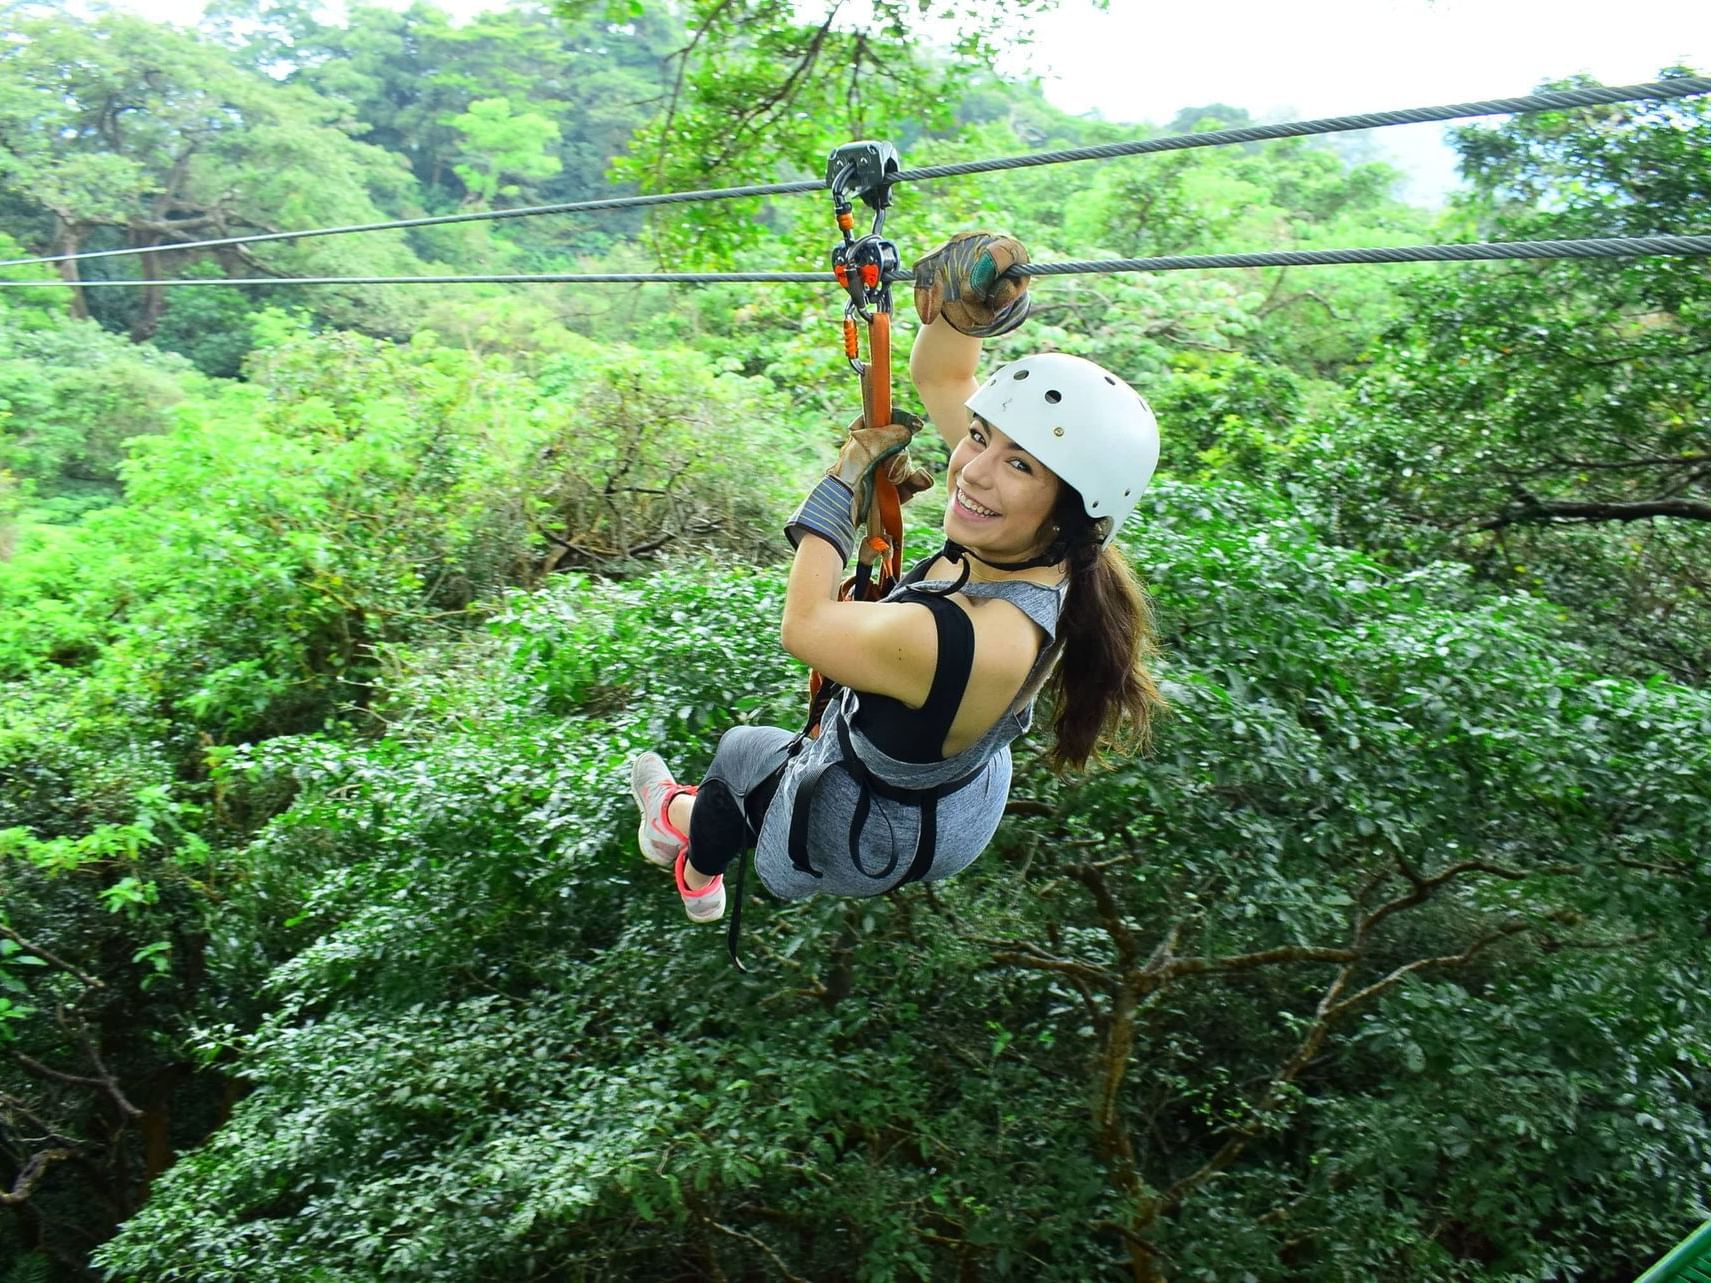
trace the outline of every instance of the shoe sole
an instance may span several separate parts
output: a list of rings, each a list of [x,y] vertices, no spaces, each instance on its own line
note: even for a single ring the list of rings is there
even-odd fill
[[[716,911],[698,914],[694,906],[705,902],[703,901],[692,902],[684,900],[685,913],[692,922],[703,923],[718,921],[724,916],[726,905],[722,889],[718,897],[707,897],[716,904]]]
[[[643,753],[631,765],[631,792],[642,816],[638,829],[638,847],[643,859],[656,867],[671,870],[675,863],[675,853],[662,858],[654,854],[643,784],[639,777],[643,762],[650,758],[658,762],[661,774],[667,779],[671,778],[663,759],[652,753]]]

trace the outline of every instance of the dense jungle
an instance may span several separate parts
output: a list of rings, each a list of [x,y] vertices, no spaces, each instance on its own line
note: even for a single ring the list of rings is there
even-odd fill
[[[882,136],[917,166],[1247,124],[1244,110],[1209,102],[1148,125],[1068,116],[992,63],[1053,5],[878,1],[864,19],[775,0],[520,4],[459,23],[424,3],[324,20],[307,0],[218,0],[199,30],[13,3],[0,49],[0,258],[146,249],[133,256],[10,268],[0,296],[0,1283],[492,1283],[499,1280],[1132,1280],[1136,1283],[1626,1283],[1705,1217],[1711,1145],[1711,274],[1688,257],[1081,275],[1035,281],[1033,317],[988,358],[1056,348],[1118,369],[1149,397],[1164,435],[1162,470],[1121,546],[1155,599],[1168,712],[1148,749],[1058,775],[1025,739],[999,838],[966,875],[869,900],[748,901],[742,974],[638,855],[625,763],[654,747],[693,776],[732,725],[800,723],[806,673],[778,644],[788,547],[779,528],[860,407],[830,284],[293,285],[302,276],[823,269],[836,232],[824,194],[455,223],[193,250],[195,240],[821,176],[830,147]],[[1465,184],[1441,210],[1413,207],[1365,134],[1247,144],[902,185],[886,226],[908,261],[968,227],[1013,230],[1037,259],[1700,232],[1711,200],[1711,104],[1704,96],[1489,119],[1453,131]],[[910,549],[930,551],[945,499],[942,481],[910,506]],[[98,280],[279,279],[279,284],[101,287]]]

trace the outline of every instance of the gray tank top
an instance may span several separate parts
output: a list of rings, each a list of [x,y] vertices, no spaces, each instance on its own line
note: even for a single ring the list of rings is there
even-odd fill
[[[922,829],[921,807],[865,790],[855,777],[864,771],[891,789],[925,791],[960,785],[937,799],[931,835],[934,850],[922,880],[939,880],[969,865],[988,844],[1002,815],[1010,784],[1010,743],[1031,726],[1035,699],[1058,658],[1062,646],[1056,631],[1068,585],[1049,587],[1022,580],[970,581],[959,590],[969,597],[1006,599],[1040,627],[1048,638],[1011,706],[979,740],[950,757],[922,762],[903,762],[883,752],[855,724],[863,696],[848,689],[825,711],[821,733],[787,764],[756,844],[756,870],[769,890],[782,898],[799,898],[819,893],[856,896],[879,895],[906,880]],[[799,789],[805,777],[813,781],[812,808],[805,822],[813,873],[798,867],[790,857],[790,835]],[[860,760],[854,773],[843,765],[845,746]],[[916,587],[944,588],[950,580],[917,582]],[[893,601],[909,589],[907,581],[886,598]]]

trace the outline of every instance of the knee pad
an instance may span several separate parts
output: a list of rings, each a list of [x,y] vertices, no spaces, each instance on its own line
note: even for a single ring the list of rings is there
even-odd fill
[[[731,860],[751,844],[750,827],[741,805],[723,780],[711,777],[702,784],[697,795],[689,832],[689,861],[699,872],[710,875],[721,873]]]

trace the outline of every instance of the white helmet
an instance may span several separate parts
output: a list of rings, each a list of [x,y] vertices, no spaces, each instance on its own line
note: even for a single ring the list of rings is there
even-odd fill
[[[1160,451],[1156,419],[1144,399],[1127,384],[1094,363],[1073,355],[1049,353],[1022,358],[999,367],[965,404],[969,410],[1000,429],[1081,495],[1087,515],[1103,525],[1102,542],[1108,545],[1151,481]]]

